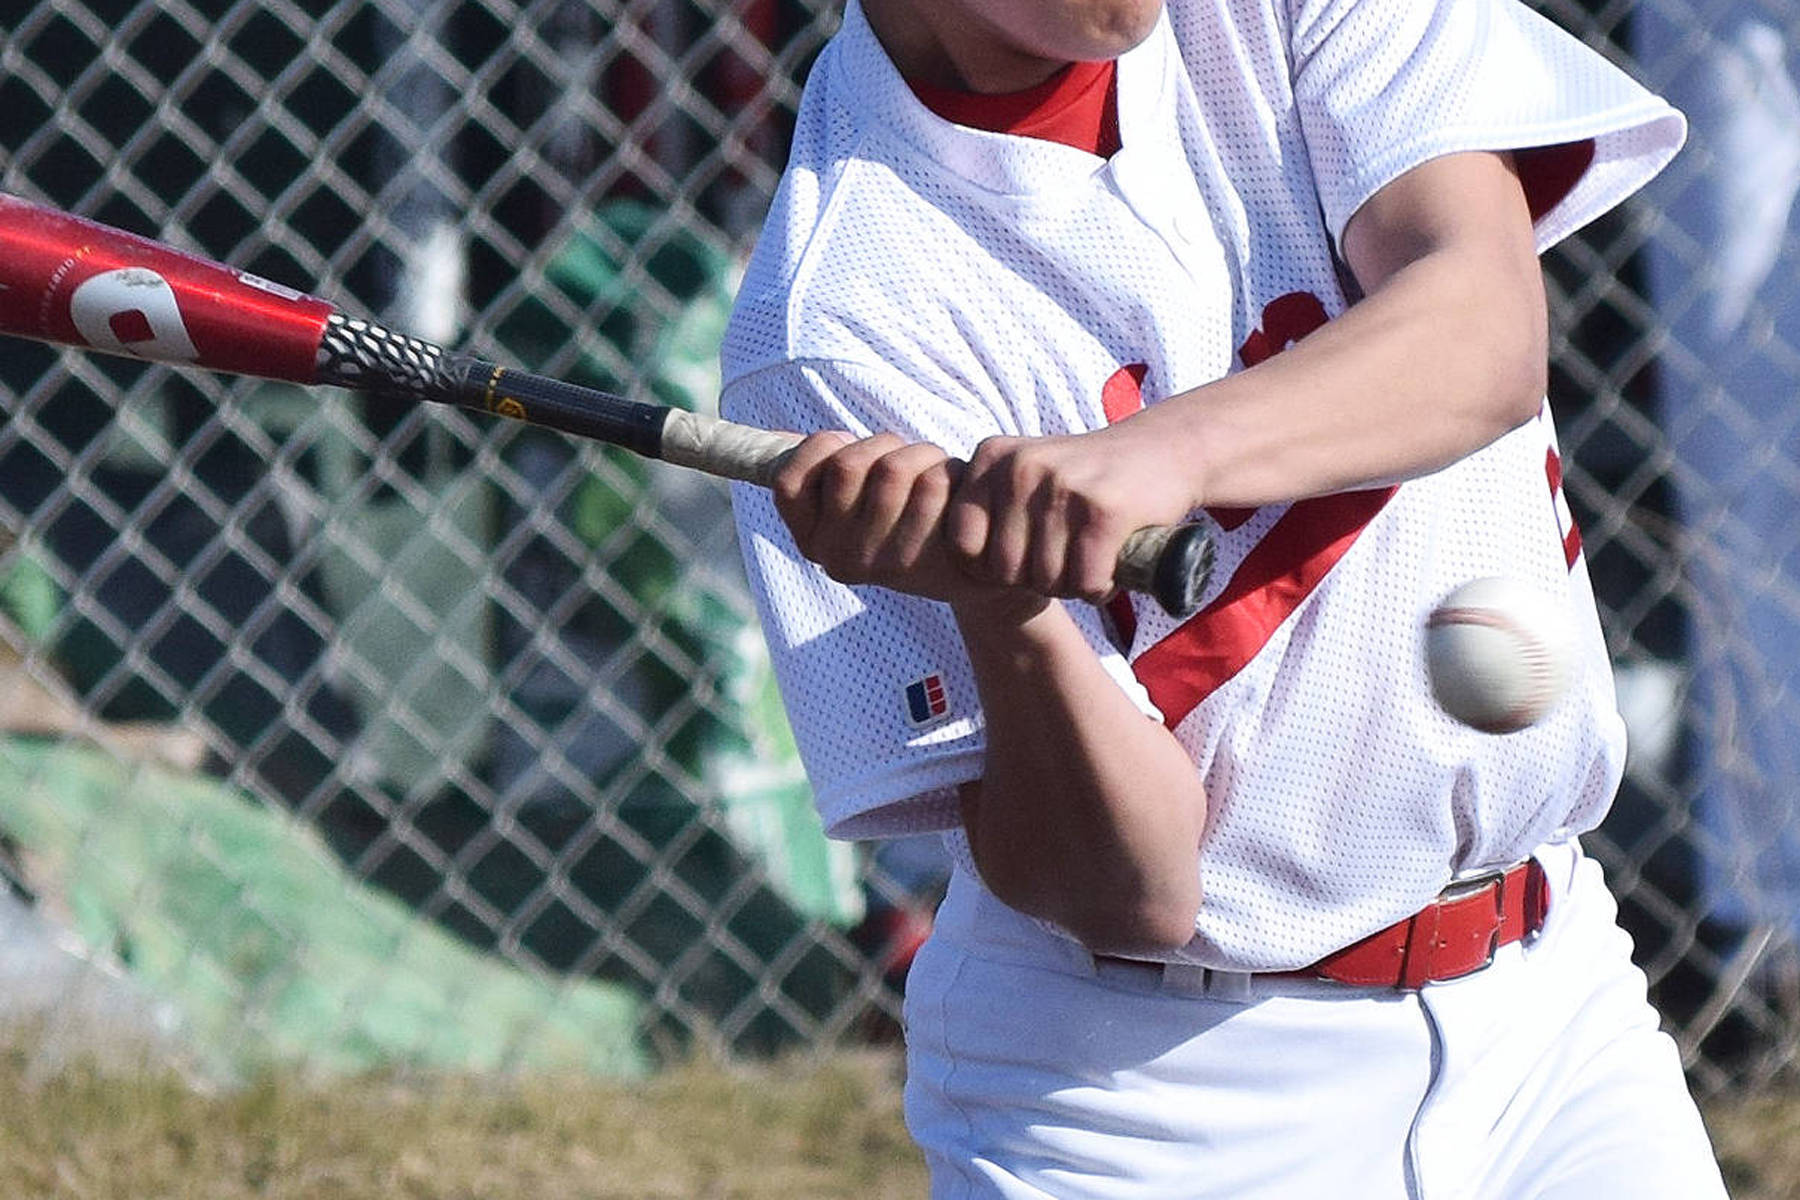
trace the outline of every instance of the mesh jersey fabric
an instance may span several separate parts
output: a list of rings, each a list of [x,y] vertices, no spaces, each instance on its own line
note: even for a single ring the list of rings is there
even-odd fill
[[[1536,226],[1541,249],[1618,203],[1672,157],[1684,134],[1680,114],[1515,0],[1170,0],[1154,33],[1118,61],[1119,152],[1104,160],[1068,146],[953,126],[930,112],[900,79],[853,1],[807,83],[789,166],[743,283],[723,350],[725,414],[766,428],[902,432],[965,456],[985,436],[1071,433],[1100,427],[1114,413],[1213,381],[1279,349],[1349,304],[1333,245],[1359,203],[1409,167],[1446,152],[1594,142],[1591,165]],[[1263,971],[1299,966],[1419,908],[1459,870],[1511,861],[1599,822],[1620,776],[1624,742],[1589,584],[1561,498],[1554,435],[1548,413],[1453,467],[1394,488],[1219,515],[1219,564],[1201,615],[1182,625],[1140,601],[1129,645],[1114,646],[1110,621],[1085,605],[1070,608],[1112,676],[1170,725],[1203,774],[1211,807],[1200,861],[1205,898],[1185,959],[1217,967]],[[734,490],[742,546],[796,736],[827,830],[844,838],[956,829],[955,784],[980,777],[983,727],[973,680],[948,606],[875,588],[843,587],[800,558],[764,491]],[[1502,739],[1463,729],[1436,710],[1424,680],[1422,626],[1431,605],[1459,582],[1493,573],[1520,576],[1565,598],[1582,637],[1572,694],[1545,723]]]

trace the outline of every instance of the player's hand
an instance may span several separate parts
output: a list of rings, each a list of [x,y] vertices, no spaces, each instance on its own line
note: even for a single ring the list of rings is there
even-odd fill
[[[951,554],[944,533],[944,516],[964,465],[930,443],[911,442],[887,433],[860,439],[839,430],[810,435],[793,451],[771,484],[776,506],[802,554],[822,566],[831,577],[848,585],[871,584],[954,603],[1004,607],[1026,617],[1044,603],[1042,596],[1026,597],[1014,588],[969,575]]]
[[[1101,603],[1114,592],[1113,575],[1122,543],[1139,527],[1177,523],[1197,506],[1193,488],[1180,463],[1171,461],[1168,442],[1127,421],[1081,435],[1022,438],[996,437],[981,442],[959,482],[944,521],[951,548],[966,573],[999,586],[1025,588],[1037,593]]]

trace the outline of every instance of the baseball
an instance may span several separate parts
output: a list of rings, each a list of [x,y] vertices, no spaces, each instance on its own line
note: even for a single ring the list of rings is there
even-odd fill
[[[1514,578],[1492,577],[1472,581],[1455,588],[1433,611],[1427,621],[1426,652],[1431,689],[1439,705],[1454,718],[1483,732],[1502,734],[1524,729],[1547,715],[1568,687],[1574,636],[1567,613],[1549,593]]]

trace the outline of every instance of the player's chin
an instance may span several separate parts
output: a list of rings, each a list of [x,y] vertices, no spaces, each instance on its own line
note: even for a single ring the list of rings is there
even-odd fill
[[[1135,47],[1147,38],[1155,27],[1163,8],[1163,0],[1105,0],[1088,9],[1089,21],[1084,32],[1088,44],[1069,56],[1085,61],[1102,61],[1115,58]]]

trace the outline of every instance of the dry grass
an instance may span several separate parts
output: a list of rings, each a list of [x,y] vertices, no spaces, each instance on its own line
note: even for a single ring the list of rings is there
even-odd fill
[[[1733,1200],[1800,1200],[1800,1086],[1789,1086],[1708,1106],[1707,1118]]]
[[[901,1126],[894,1061],[861,1055],[748,1069],[693,1064],[635,1084],[540,1080],[507,1084],[389,1079],[323,1086],[273,1081],[230,1095],[199,1096],[173,1076],[73,1070],[34,1081],[22,1056],[11,1056],[0,1071],[0,1162],[5,1164],[7,1196],[207,1200],[306,1198],[310,1200],[490,1200],[704,1198],[919,1197],[924,1191],[922,1167]]]
[[[276,1079],[232,1094],[200,1095],[169,1072],[74,1069],[37,1078],[25,1053],[0,1054],[0,1151],[8,1198],[259,1200],[608,1200],[771,1200],[916,1198],[925,1195],[924,1171],[901,1123],[898,1060],[872,1052],[754,1066],[687,1065],[638,1083],[536,1080],[507,1083],[389,1078],[323,1085]],[[1800,1200],[1800,1090],[1790,1089],[1710,1105],[1707,1114],[1735,1200]]]

